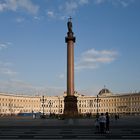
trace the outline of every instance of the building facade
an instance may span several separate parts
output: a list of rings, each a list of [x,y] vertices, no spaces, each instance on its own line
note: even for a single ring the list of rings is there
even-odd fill
[[[97,96],[88,96],[82,95],[76,92],[75,93],[76,98],[77,96],[78,103],[77,101],[78,113],[81,114],[89,114],[94,115],[98,113],[103,113],[108,112],[111,114],[140,114],[140,92],[138,93],[117,94],[114,94],[104,87],[98,94]],[[63,114],[64,108],[64,98],[67,94],[65,92],[64,95],[60,96],[43,96],[45,97],[39,96],[35,96],[17,95],[2,93],[0,93],[0,114],[3,115],[10,115],[14,114],[15,115],[21,113],[34,113],[43,112],[46,114],[54,113],[55,114]]]

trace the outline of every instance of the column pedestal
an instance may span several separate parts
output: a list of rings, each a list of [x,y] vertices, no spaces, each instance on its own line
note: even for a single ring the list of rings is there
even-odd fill
[[[74,118],[78,116],[77,102],[77,97],[75,96],[66,96],[64,100],[65,107],[64,110],[64,114],[65,118]]]

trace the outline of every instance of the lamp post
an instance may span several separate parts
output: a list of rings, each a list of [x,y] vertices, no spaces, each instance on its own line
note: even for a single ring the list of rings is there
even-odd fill
[[[50,108],[50,117],[51,115],[51,111],[52,103],[50,99],[48,103],[48,104]]]
[[[129,112],[130,116],[132,112],[131,111],[131,102],[132,104],[131,100],[132,102],[131,98],[131,94],[130,93],[129,100]]]
[[[9,108],[10,114],[12,117],[12,99],[9,99]]]
[[[59,105],[58,106],[58,115],[60,115],[60,97],[58,96]]]
[[[90,115],[92,115],[92,110],[93,104],[93,100],[90,100],[89,103],[90,111]]]
[[[45,103],[44,95],[43,95],[41,100],[42,104],[42,112],[43,110],[42,114],[43,113],[41,118],[45,118],[44,107],[45,107],[44,103]]]
[[[97,117],[99,114],[99,106],[98,103],[102,100],[98,98],[100,97],[97,95],[97,98],[95,100],[97,103]]]

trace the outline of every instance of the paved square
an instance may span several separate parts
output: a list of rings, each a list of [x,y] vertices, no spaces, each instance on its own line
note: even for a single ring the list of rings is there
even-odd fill
[[[122,117],[118,120],[117,121],[112,118],[111,121],[110,129],[110,133],[106,134],[102,134],[96,133],[94,124],[95,120],[96,119],[67,119],[63,120],[53,119],[42,119],[36,118],[38,119],[26,118],[0,118],[0,139],[51,139],[100,139],[140,139],[140,117],[136,116],[131,116],[127,117]]]

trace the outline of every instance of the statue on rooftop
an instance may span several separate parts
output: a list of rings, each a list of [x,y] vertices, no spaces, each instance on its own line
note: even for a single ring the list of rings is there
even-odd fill
[[[70,17],[68,20],[67,25],[69,34],[70,33],[72,33],[72,21],[71,23],[72,18]]]

